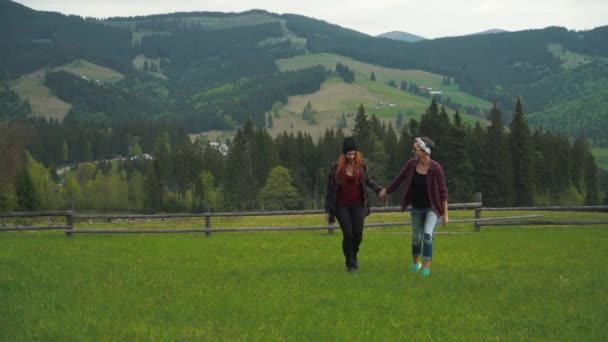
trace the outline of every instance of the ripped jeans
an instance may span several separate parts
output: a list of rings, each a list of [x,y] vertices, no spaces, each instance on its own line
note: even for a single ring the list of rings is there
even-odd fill
[[[433,254],[433,245],[434,233],[440,219],[440,216],[434,213],[431,208],[411,208],[412,234],[412,256],[423,256],[424,260],[432,260]]]

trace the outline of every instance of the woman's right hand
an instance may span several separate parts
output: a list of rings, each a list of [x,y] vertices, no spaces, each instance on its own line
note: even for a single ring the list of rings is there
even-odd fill
[[[378,194],[380,198],[385,198],[386,196],[386,189],[382,188],[384,189],[380,190],[379,194]]]

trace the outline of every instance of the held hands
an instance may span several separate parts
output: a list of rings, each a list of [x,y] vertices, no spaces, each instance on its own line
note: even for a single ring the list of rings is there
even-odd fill
[[[381,198],[385,198],[387,194],[386,193],[386,189],[383,188],[378,194],[379,197]]]

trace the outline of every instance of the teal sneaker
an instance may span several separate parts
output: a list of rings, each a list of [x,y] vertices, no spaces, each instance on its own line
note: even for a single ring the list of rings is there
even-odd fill
[[[412,270],[413,272],[417,272],[421,269],[422,265],[419,261],[418,263],[412,265]]]
[[[422,275],[425,276],[429,276],[430,274],[430,269],[426,268],[423,268],[422,271]]]

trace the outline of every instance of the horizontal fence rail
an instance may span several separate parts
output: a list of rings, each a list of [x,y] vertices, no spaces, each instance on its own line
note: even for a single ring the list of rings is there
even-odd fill
[[[267,216],[323,214],[326,212],[320,208],[315,210],[296,210],[274,211],[250,212],[219,212],[197,213],[162,214],[151,214],[147,215],[141,214],[126,214],[122,215],[106,214],[76,214],[73,218],[80,219],[152,219],[175,218],[210,217],[231,217],[254,216]],[[482,202],[474,202],[472,203],[457,203],[448,205],[448,209],[473,209],[482,207]],[[401,206],[388,206],[386,207],[375,207],[371,208],[371,212],[379,213],[382,212],[397,212],[402,211]]]
[[[608,205],[595,205],[593,206],[556,206],[534,207],[482,207],[482,211],[573,211],[596,212],[608,212]]]
[[[76,233],[120,233],[124,234],[143,233],[204,233],[208,236],[213,232],[242,232],[265,231],[297,231],[326,230],[331,234],[338,228],[334,224],[311,226],[280,226],[258,227],[212,227],[212,218],[217,217],[273,216],[286,215],[306,215],[325,214],[323,209],[309,210],[271,211],[259,212],[212,212],[202,213],[154,214],[150,215],[136,214],[76,214],[71,211],[8,212],[0,213],[0,218],[16,219],[20,218],[65,217],[65,224],[37,226],[0,227],[0,231],[63,230],[68,237]],[[557,206],[535,207],[483,207],[481,193],[476,193],[475,202],[467,203],[456,203],[447,205],[450,210],[474,210],[474,218],[468,219],[452,219],[449,223],[462,223],[471,222],[475,225],[473,231],[478,232],[482,226],[542,225],[591,225],[608,224],[608,220],[557,220],[539,219],[543,215],[524,215],[481,218],[482,211],[567,211],[608,212],[608,206],[604,205],[590,206]],[[98,228],[75,229],[74,222],[84,220],[161,220],[175,218],[204,218],[204,227],[196,228]],[[364,227],[386,227],[411,225],[411,221],[395,222],[366,223]],[[403,209],[398,206],[371,207],[373,213],[399,212]]]
[[[60,217],[73,216],[73,211],[29,211],[27,212],[0,212],[0,218],[9,218],[30,217]]]
[[[74,216],[72,211],[36,211],[34,212],[0,212],[0,218],[26,218],[49,217],[65,217],[66,225],[64,226],[57,225],[37,226],[15,227],[0,227],[0,231],[25,231],[48,230],[64,230],[66,236],[72,236],[74,225]]]
[[[524,225],[580,225],[591,225],[608,224],[608,220],[546,220],[524,220],[520,221],[493,222],[480,223],[479,225],[484,226],[501,226]]]
[[[324,225],[322,226],[307,226],[285,227],[237,227],[215,228],[176,228],[172,229],[162,228],[150,228],[140,229],[136,228],[132,229],[126,228],[102,229],[95,228],[87,229],[76,229],[72,233],[192,233],[203,232],[207,233],[216,232],[241,232],[264,231],[289,231],[312,230],[333,230],[337,229],[335,225]],[[475,219],[458,219],[452,220],[449,222],[460,223],[483,221],[491,221],[508,220],[522,218],[529,218],[540,217],[543,215],[527,215],[523,216],[515,216]],[[390,227],[395,226],[411,225],[411,221],[393,222],[373,223],[365,224],[366,228]]]

